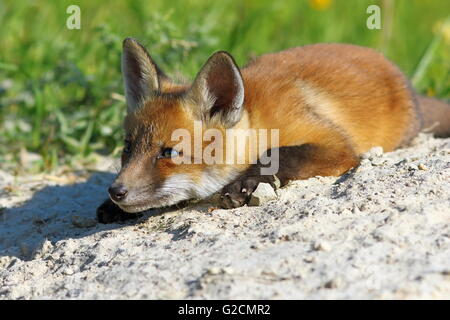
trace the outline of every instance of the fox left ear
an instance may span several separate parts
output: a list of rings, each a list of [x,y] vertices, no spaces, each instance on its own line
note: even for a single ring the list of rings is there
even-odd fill
[[[165,81],[169,81],[168,77],[164,74],[151,57],[143,46],[137,41],[131,38],[126,38],[123,42],[122,65],[122,73],[124,81],[125,92],[127,104],[128,106],[127,111],[132,112],[138,109],[147,100],[161,90],[161,84]]]
[[[244,91],[244,87],[242,77],[238,67],[231,55],[223,51],[219,51],[212,55],[205,64],[197,75],[190,90],[189,96],[195,103],[195,111],[198,117],[204,121],[211,122],[219,121],[225,128],[233,127],[241,118],[243,113]]]

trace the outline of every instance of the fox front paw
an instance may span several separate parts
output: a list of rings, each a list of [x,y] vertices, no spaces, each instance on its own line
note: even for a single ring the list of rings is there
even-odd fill
[[[260,182],[264,182],[268,183],[273,184],[275,180],[274,176],[246,176],[235,181],[224,187],[221,192],[219,204],[222,208],[226,209],[237,208],[249,203],[252,194],[255,190]]]
[[[109,199],[106,199],[97,209],[96,214],[98,222],[105,224],[137,218],[139,216],[138,214],[128,213],[119,208],[116,204]]]

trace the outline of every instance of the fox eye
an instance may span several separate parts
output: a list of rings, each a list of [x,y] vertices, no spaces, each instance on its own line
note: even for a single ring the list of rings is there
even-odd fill
[[[168,158],[174,158],[182,154],[178,152],[178,151],[172,148],[163,148],[161,152],[158,156],[159,159]]]
[[[124,145],[123,152],[128,154],[129,153],[131,152],[131,142],[129,140],[125,140]]]

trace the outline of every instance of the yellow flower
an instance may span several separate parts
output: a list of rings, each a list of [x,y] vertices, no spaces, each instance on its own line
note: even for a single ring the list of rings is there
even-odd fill
[[[450,43],[450,23],[448,22],[443,25],[441,30],[444,40],[448,43]]]
[[[325,10],[329,8],[332,2],[332,0],[309,0],[310,5],[313,9],[318,10]]]
[[[445,21],[440,21],[435,24],[433,28],[433,31],[436,33],[440,33],[446,43],[450,43],[450,18]]]

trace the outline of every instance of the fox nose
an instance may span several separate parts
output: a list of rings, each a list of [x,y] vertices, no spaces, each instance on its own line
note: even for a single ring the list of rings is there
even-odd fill
[[[124,200],[128,192],[126,188],[121,184],[113,184],[109,187],[108,191],[110,195],[111,199],[117,202]]]

